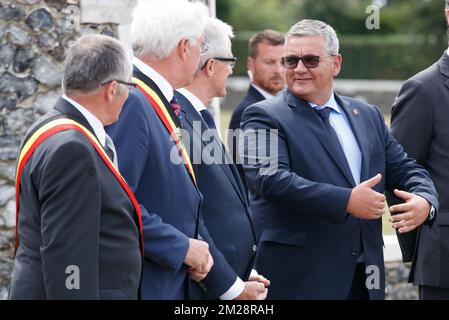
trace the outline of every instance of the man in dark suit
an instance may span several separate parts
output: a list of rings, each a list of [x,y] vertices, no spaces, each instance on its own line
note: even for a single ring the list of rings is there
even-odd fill
[[[268,298],[307,299],[383,299],[385,286],[383,253],[382,222],[381,218],[385,204],[384,190],[394,190],[396,195],[408,202],[389,208],[393,212],[404,211],[395,216],[394,225],[400,233],[410,231],[427,220],[432,206],[438,207],[436,191],[427,171],[406,155],[402,148],[391,136],[378,109],[360,101],[340,96],[333,91],[333,79],[340,71],[342,58],[340,54],[337,35],[331,26],[317,20],[302,20],[293,26],[287,35],[285,56],[282,60],[285,68],[288,88],[276,97],[251,106],[243,113],[242,124],[245,135],[245,156],[250,161],[244,166],[251,193],[251,209],[260,243],[256,260],[256,268],[271,280]],[[268,145],[266,151],[259,149],[254,153],[255,146]],[[263,134],[270,138],[262,140]]]
[[[134,79],[139,87],[131,92],[118,122],[107,129],[116,144],[120,170],[134,191],[142,209],[143,231],[145,246],[145,259],[141,290],[143,299],[189,299],[189,277],[197,282],[205,280],[199,284],[210,296],[219,295],[235,281],[234,274],[223,256],[216,248],[199,218],[202,196],[197,186],[197,179],[180,133],[181,127],[180,106],[173,98],[173,90],[187,85],[191,82],[198,65],[201,53],[206,51],[203,34],[206,17],[203,6],[182,0],[156,1],[139,2],[135,9],[132,25],[132,39],[135,56],[134,63]],[[213,266],[213,273],[204,279]]]
[[[30,128],[23,142],[19,159],[18,226],[18,246],[15,258],[9,298],[14,299],[137,299],[141,275],[142,258],[139,237],[140,221],[138,208],[133,205],[134,198],[113,164],[114,148],[111,140],[105,133],[103,126],[111,124],[117,120],[123,104],[128,95],[126,85],[131,75],[131,64],[125,50],[116,39],[100,35],[91,35],[80,39],[68,52],[63,71],[63,86],[65,94],[56,104],[54,109]]]
[[[446,185],[449,181],[449,142],[448,111],[447,104],[449,100],[449,58],[447,49],[438,61],[430,67],[414,76],[404,83],[392,107],[391,128],[392,134],[403,146],[405,151],[420,164],[429,171],[439,194],[440,208],[434,224],[430,225],[422,225],[418,233],[418,245],[414,256],[410,281],[419,286],[420,299],[449,299],[449,275],[447,271],[449,267],[449,189]],[[449,22],[449,1],[446,1],[446,16]]]
[[[273,97],[284,88],[285,83],[284,70],[281,65],[281,57],[283,56],[285,39],[283,34],[273,30],[268,29],[254,35],[249,41],[247,65],[251,79],[251,83],[246,95],[233,112],[230,122],[229,129],[235,133],[228,136],[228,145],[231,152],[232,158],[238,170],[246,191],[247,187],[243,171],[242,162],[238,154],[238,131],[233,130],[240,129],[241,118],[244,111],[247,107],[257,102]]]
[[[237,171],[225,149],[217,131],[213,117],[206,107],[214,97],[222,97],[226,95],[226,80],[231,73],[236,60],[232,55],[230,39],[233,35],[232,28],[220,20],[213,18],[208,18],[204,34],[205,43],[209,49],[201,58],[198,69],[191,84],[175,93],[175,97],[181,106],[182,122],[185,135],[184,139],[188,145],[189,153],[197,179],[199,188],[203,195],[203,200],[201,212],[205,225],[218,249],[222,252],[232,269],[235,280],[229,288],[218,296],[208,296],[204,291],[196,290],[197,286],[192,286],[192,295],[196,298],[218,298],[226,300],[235,299],[265,299],[267,291],[264,286],[269,284],[263,277],[254,273],[250,276],[254,260],[256,248],[256,240],[250,217],[246,194]]]

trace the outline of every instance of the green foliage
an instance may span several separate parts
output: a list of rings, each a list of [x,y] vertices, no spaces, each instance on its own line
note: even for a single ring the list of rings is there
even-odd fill
[[[368,30],[365,25],[367,17],[366,8],[372,4],[373,0],[226,0],[217,0],[217,12],[219,17],[234,26],[237,38],[233,42],[235,55],[239,58],[234,74],[246,75],[247,40],[253,33],[268,28],[272,28],[285,33],[295,23],[304,18],[309,18],[322,20],[333,26],[339,35],[344,62],[341,77],[352,78],[370,78],[403,79],[433,63],[447,46],[446,23],[443,11],[444,0],[388,0],[385,6],[380,9],[380,30]]]

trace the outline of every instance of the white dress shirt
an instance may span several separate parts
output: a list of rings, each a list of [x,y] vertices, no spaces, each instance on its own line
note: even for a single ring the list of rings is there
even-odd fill
[[[259,87],[253,83],[251,83],[251,87],[252,86],[266,99],[273,98],[274,96],[263,89]]]
[[[169,82],[161,75],[159,73],[136,57],[134,57],[133,60],[133,64],[145,75],[155,82],[168,102],[171,102],[173,98],[173,88]]]

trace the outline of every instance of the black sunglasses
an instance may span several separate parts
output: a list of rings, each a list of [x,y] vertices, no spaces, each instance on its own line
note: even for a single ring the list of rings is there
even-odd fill
[[[123,84],[127,86],[131,89],[135,88],[138,85],[135,83],[133,83],[120,80],[114,80],[116,79],[112,80],[111,80],[101,83],[101,86],[105,85],[114,81],[116,81],[118,83]]]
[[[319,66],[320,58],[323,58],[335,56],[336,55],[320,56],[309,54],[301,57],[300,56],[292,55],[287,56],[281,58],[281,62],[284,67],[288,69],[295,69],[300,61],[301,59],[303,63],[306,68],[315,68]]]
[[[231,57],[227,58],[221,57],[215,57],[210,59],[214,59],[220,61],[226,62],[230,62],[230,67],[233,68],[235,66],[237,59],[236,57]]]

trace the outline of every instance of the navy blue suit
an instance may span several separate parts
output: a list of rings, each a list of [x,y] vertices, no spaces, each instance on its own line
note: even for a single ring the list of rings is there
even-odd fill
[[[357,261],[363,252],[365,266],[377,266],[380,273],[380,287],[369,290],[369,299],[383,299],[385,287],[382,228],[382,220],[360,220],[346,213],[346,209],[354,181],[335,153],[323,122],[307,103],[286,90],[276,97],[253,105],[244,112],[242,122],[243,129],[277,129],[278,153],[273,155],[278,162],[278,169],[266,175],[261,174],[262,158],[255,164],[243,165],[251,192],[250,196],[254,222],[260,241],[255,268],[271,280],[269,299],[344,299],[348,296],[354,276]],[[404,152],[402,148],[391,136],[378,109],[372,106],[356,100],[336,95],[336,100],[347,117],[362,154],[361,181],[365,181],[378,173],[382,173],[382,181],[373,188],[379,193],[396,188],[420,195],[437,207],[437,194],[428,173]]]
[[[137,88],[130,92],[117,122],[105,129],[113,140],[116,147],[120,171],[134,192],[142,210],[143,233],[145,248],[145,257],[141,289],[142,299],[188,299],[188,268],[183,262],[189,246],[188,238],[198,238],[198,234],[209,243],[212,256],[216,262],[222,259],[221,254],[215,247],[201,221],[199,213],[202,196],[189,174],[180,157],[176,157],[177,163],[172,162],[172,155],[180,155],[168,131],[143,93]],[[134,76],[142,80],[155,91],[166,107],[171,106],[155,83],[134,67]],[[233,281],[220,264],[215,262],[214,271],[221,276],[225,285]],[[216,290],[225,290],[220,287]]]
[[[229,126],[230,130],[240,129],[240,126],[242,115],[245,109],[251,105],[260,101],[265,100],[265,97],[251,84],[247,93],[243,99],[233,112],[231,118]],[[240,161],[237,161],[238,153],[237,154],[238,147],[238,143],[237,138],[234,137],[228,141],[229,150],[231,151],[231,155],[234,163],[235,163],[240,176],[244,187],[246,191],[248,190],[242,165],[241,166]]]
[[[212,136],[210,140],[202,141],[201,137],[205,131],[211,132],[201,116],[195,109],[188,99],[178,92],[174,94],[181,107],[183,127],[188,136],[190,155],[198,182],[198,186],[204,197],[201,209],[201,215],[207,228],[217,247],[223,254],[231,267],[235,279],[239,276],[243,281],[247,280],[252,268],[256,246],[255,234],[252,226],[246,193],[241,183],[239,175],[228,154],[221,153],[224,147],[218,135]],[[213,154],[213,150],[219,151],[220,155],[217,159],[219,163],[208,164],[204,162],[194,163],[192,153],[202,154],[203,150],[208,154]],[[209,144],[213,146],[213,149],[209,148]]]

